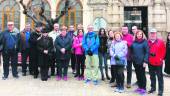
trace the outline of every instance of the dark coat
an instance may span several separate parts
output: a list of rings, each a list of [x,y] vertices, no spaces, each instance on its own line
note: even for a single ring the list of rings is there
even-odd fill
[[[25,30],[23,30],[22,32],[21,30],[19,37],[20,35],[19,45],[19,49],[20,51],[24,51],[26,48],[26,43]],[[32,33],[32,31],[29,32]],[[30,43],[29,41],[28,43]]]
[[[48,50],[48,54],[47,55],[51,56],[54,50],[53,43],[53,42],[52,38],[47,36],[48,37],[42,36],[41,39],[40,38],[37,42],[37,48],[40,54],[44,54],[44,50]]]
[[[45,36],[47,37],[43,36],[42,35],[41,40],[40,38],[37,42],[37,47],[39,54],[39,65],[41,66],[45,66],[50,64],[48,63],[46,64],[45,60],[50,61],[50,59],[54,50],[53,43],[53,41],[51,37]],[[48,54],[46,54],[45,55],[44,50],[48,50]]]
[[[62,59],[63,60],[70,59],[71,55],[71,51],[72,41],[69,35],[67,35],[64,37],[60,35],[60,36],[57,37],[55,41],[54,45],[56,49],[56,59]],[[65,54],[62,54],[62,52],[60,50],[63,48],[67,49],[66,50]]]
[[[107,36],[99,36],[100,45],[99,48],[99,52],[102,53],[107,53]]]
[[[8,42],[8,38],[12,38],[10,39],[13,40],[13,44],[12,45],[14,46],[10,46],[12,50],[17,51],[19,50],[19,33],[17,32],[10,32],[7,30],[5,30],[5,31],[1,33],[0,40],[0,44],[2,48],[1,47],[1,51],[7,51],[9,49],[7,45],[9,44],[7,44]]]
[[[167,41],[166,47],[166,51],[165,64],[165,71],[164,69],[165,73],[170,74],[170,43],[168,42]]]
[[[141,64],[145,63],[143,62],[148,63],[149,49],[147,40],[145,40],[138,42],[139,41],[134,41],[131,47],[132,57],[133,62],[136,64]]]
[[[30,47],[30,54],[31,58],[37,58],[38,54],[37,45],[37,40],[40,35],[41,37],[41,34],[36,32],[32,32],[29,39]]]

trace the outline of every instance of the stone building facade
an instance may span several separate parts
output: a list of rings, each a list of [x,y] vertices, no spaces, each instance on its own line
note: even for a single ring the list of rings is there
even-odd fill
[[[100,27],[103,27],[109,29],[118,30],[121,26],[125,24],[129,26],[129,30],[131,26],[135,25],[139,26],[140,29],[144,30],[147,35],[147,32],[150,27],[154,27],[159,31],[159,35],[163,35],[164,39],[167,34],[167,32],[170,32],[170,0],[69,0],[72,2],[76,2],[75,4],[75,8],[72,8],[67,15],[68,16],[65,16],[61,19],[60,24],[71,25],[75,25],[75,27],[78,23],[82,23],[86,31],[88,25],[92,23],[95,27],[96,32]],[[19,4],[19,0],[0,0],[0,23],[1,29],[5,29],[6,23],[10,18],[16,22],[18,28],[21,30],[24,28],[26,22],[30,21],[31,22],[32,21],[23,14],[22,13],[23,9],[21,5]],[[46,13],[50,19],[50,17],[55,18],[55,17],[59,12],[62,8],[64,0],[42,0],[45,1],[46,3]],[[25,5],[32,4],[30,0],[23,0]],[[34,0],[34,2],[36,6],[36,2],[41,1],[41,0]],[[15,6],[11,8],[10,6],[14,6],[13,5]]]

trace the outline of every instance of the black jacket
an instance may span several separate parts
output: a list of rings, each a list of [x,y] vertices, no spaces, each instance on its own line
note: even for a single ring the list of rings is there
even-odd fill
[[[37,58],[38,54],[37,45],[37,40],[39,36],[40,38],[41,34],[36,32],[32,32],[29,39],[30,47],[30,54],[32,58]]]
[[[56,59],[65,59],[63,60],[67,59],[70,59],[71,55],[71,51],[72,41],[69,35],[67,35],[64,37],[60,35],[60,36],[57,37],[55,41],[54,45],[56,49]],[[66,50],[65,54],[62,54],[62,52],[60,50],[63,48],[67,49]]]
[[[47,53],[48,56],[52,56],[52,52],[54,51],[53,42],[52,38],[47,36],[45,37],[46,36],[42,36],[41,39],[40,38],[37,42],[37,48],[39,52],[39,54],[44,55],[47,55],[45,54],[44,54],[44,50],[48,50],[48,55]]]
[[[170,44],[169,40],[166,44],[166,51],[165,64],[165,71],[164,69],[165,73],[170,74]]]
[[[107,53],[107,36],[99,36],[100,45],[99,48],[99,52],[102,53]]]

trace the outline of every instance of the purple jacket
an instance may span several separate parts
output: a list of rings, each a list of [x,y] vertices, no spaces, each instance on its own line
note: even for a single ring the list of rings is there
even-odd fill
[[[84,50],[82,46],[79,44],[82,44],[83,36],[77,36],[76,38],[75,36],[72,47],[74,50],[75,54],[79,55],[83,55],[84,54]]]
[[[127,64],[127,59],[126,54],[127,56],[128,49],[126,41],[120,40],[122,41],[113,41],[110,48],[110,54],[111,58],[110,63],[112,65],[116,65],[114,57],[117,55],[119,58],[125,60],[125,67]]]

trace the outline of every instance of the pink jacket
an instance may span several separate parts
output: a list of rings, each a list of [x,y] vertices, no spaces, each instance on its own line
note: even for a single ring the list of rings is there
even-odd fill
[[[83,36],[78,36],[74,38],[73,45],[72,46],[76,55],[83,55],[84,54],[84,50],[82,46],[79,44],[82,44]]]
[[[131,60],[132,59],[131,54],[132,56],[131,51],[130,49],[133,42],[133,36],[132,35],[128,33],[129,34],[123,35],[123,40],[127,42],[128,49],[127,58],[129,60]]]

